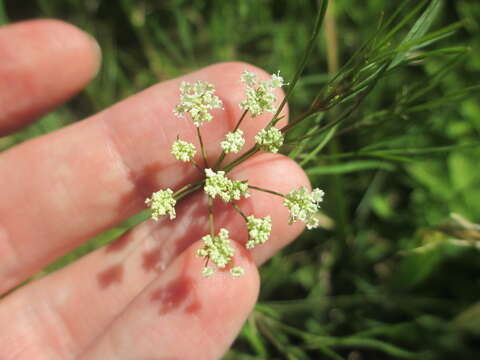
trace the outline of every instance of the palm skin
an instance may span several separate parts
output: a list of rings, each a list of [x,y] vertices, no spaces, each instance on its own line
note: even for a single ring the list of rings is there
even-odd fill
[[[304,230],[301,224],[288,226],[288,211],[281,206],[281,199],[253,190],[252,196],[239,204],[245,213],[260,216],[272,215],[272,240],[248,253],[241,244],[247,241],[244,220],[231,208],[220,203],[215,203],[216,226],[229,228],[232,238],[238,242],[235,264],[245,268],[245,276],[234,279],[226,272],[218,272],[206,279],[200,275],[205,262],[194,255],[201,237],[208,232],[207,209],[204,195],[195,194],[183,200],[177,207],[177,219],[144,222],[104,248],[95,251],[63,269],[14,291],[0,301],[0,359],[218,359],[227,351],[256,301],[259,285],[257,267]],[[176,119],[171,112],[178,100],[178,88],[181,81],[205,80],[214,84],[225,107],[225,111],[214,111],[214,121],[203,128],[211,163],[220,152],[219,143],[225,133],[232,129],[241,114],[238,105],[244,94],[238,75],[246,68],[266,77],[263,71],[243,63],[223,63],[208,67],[183,77],[158,84],[76,124],[22,144],[0,154],[0,294],[9,291],[53,260],[96,235],[144,209],[144,201],[153,191],[168,187],[176,189],[199,178],[199,170],[176,161],[170,154],[170,146],[179,133],[185,141],[195,142],[195,130],[190,121]],[[0,101],[3,113],[0,117],[0,134],[4,135],[22,127],[67,100],[86,85],[98,70],[100,55],[97,44],[80,30],[63,22],[51,20],[35,20],[0,28]],[[231,177],[283,193],[308,183],[306,176],[294,162],[280,155],[259,154],[232,170]],[[241,124],[248,142],[268,121],[269,117],[257,117]]]

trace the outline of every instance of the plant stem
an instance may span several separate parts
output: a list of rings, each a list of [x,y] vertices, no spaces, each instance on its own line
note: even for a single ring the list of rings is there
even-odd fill
[[[328,5],[328,0],[322,0],[321,4],[316,16],[314,28],[306,49],[303,55],[302,59],[293,79],[289,85],[286,95],[266,128],[269,128],[276,125],[282,118],[280,114],[291,95],[306,65],[307,61],[310,56],[314,46],[326,13]],[[244,154],[240,157],[224,167],[223,171],[228,172],[241,163],[259,151],[257,147],[253,146]],[[308,115],[300,119],[300,121],[305,119]],[[295,124],[299,122],[295,120]],[[286,132],[289,129],[285,129]]]
[[[202,156],[204,161],[205,168],[208,168],[208,164],[206,148],[205,148],[199,127],[196,127],[197,135],[200,144]]]
[[[231,203],[232,207],[240,214],[245,221],[249,221],[247,219],[247,217],[239,207],[237,204],[233,203]]]
[[[316,39],[319,33],[320,28],[324,20],[328,5],[328,0],[323,0],[321,3],[320,8],[317,14],[315,21],[314,29],[311,36],[306,49],[304,53],[301,61],[292,81],[289,85],[286,95],[277,110],[271,121],[267,126],[267,129],[275,125],[280,119],[279,115],[283,109],[291,95],[295,86],[303,71],[314,47],[316,42]]]
[[[203,174],[204,173],[204,169],[200,167],[198,163],[194,160],[192,160],[192,164]]]
[[[235,132],[237,130],[244,119],[246,115],[248,112],[248,110],[245,110],[242,114],[240,118],[232,132]]]
[[[204,184],[205,180],[202,180],[192,184],[189,184],[176,191],[173,195],[173,196],[177,201],[194,192],[199,189]]]
[[[213,239],[214,235],[215,237],[214,215],[213,217],[213,200],[209,195],[208,197],[208,218],[210,229],[210,234]]]
[[[349,224],[347,208],[348,208],[345,192],[344,180],[342,176],[336,173],[331,180],[331,187],[333,190],[333,194],[335,201],[335,212],[338,223],[338,227],[343,243],[349,231]],[[327,51],[328,67],[328,71],[332,76],[337,73],[339,68],[338,57],[338,46],[335,16],[333,7],[334,1],[332,1],[331,4],[326,13],[325,20],[325,34]],[[341,146],[337,139],[335,138],[328,143],[328,149],[330,154],[336,154],[341,152]],[[335,111],[331,111],[328,115],[335,119]]]
[[[317,112],[315,109],[311,109],[309,110],[308,110],[299,116],[293,121],[288,123],[288,124],[279,130],[283,133],[285,133],[295,126],[307,118],[311,115]]]
[[[264,192],[268,193],[285,198],[285,195],[283,194],[272,190],[266,189],[251,185],[248,185],[249,188]]]
[[[335,17],[334,10],[334,0],[331,0],[331,5],[327,10],[325,17],[325,32],[327,47],[327,58],[329,73],[334,74],[339,70],[338,47],[337,34]]]
[[[223,171],[228,172],[241,163],[249,158],[257,152],[260,150],[255,145],[248,150],[248,151],[238,158],[234,160],[223,168]]]

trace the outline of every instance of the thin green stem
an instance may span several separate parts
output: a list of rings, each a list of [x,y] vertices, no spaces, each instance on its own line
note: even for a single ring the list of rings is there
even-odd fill
[[[268,193],[285,198],[285,195],[283,194],[272,190],[266,189],[259,187],[251,185],[248,185],[249,188],[264,192]]]
[[[244,119],[247,113],[248,113],[248,109],[244,111],[241,116],[234,129],[233,130],[234,133],[240,126],[240,125]]]
[[[238,205],[234,203],[230,203],[235,210],[240,214],[245,221],[249,221],[247,219],[247,217],[239,207]]]
[[[227,173],[244,161],[246,160],[259,151],[255,144],[254,146],[249,149],[248,151],[238,158],[234,160],[223,168],[223,171],[227,172]]]
[[[347,199],[345,195],[345,191],[344,178],[339,174],[335,174],[331,180],[331,186],[336,205],[334,210],[338,224],[338,228],[342,239],[340,244],[338,244],[338,251],[342,251],[345,246],[345,237],[349,234],[350,230],[348,212],[347,210],[348,206]],[[332,0],[332,3],[325,16],[325,30],[326,50],[328,62],[328,72],[333,76],[339,71],[338,50],[338,43],[336,27],[336,20]],[[335,138],[330,140],[327,146],[329,154],[335,154],[341,152],[341,143]],[[326,115],[333,119],[337,118],[338,115],[335,108]],[[346,114],[350,115],[351,111],[347,111]],[[340,115],[338,120],[344,117]]]
[[[196,127],[197,135],[200,144],[202,156],[204,161],[205,167],[206,168],[208,168],[208,164],[206,148],[205,148],[199,127]]]
[[[289,85],[286,95],[283,100],[269,124],[266,126],[269,128],[275,125],[280,119],[279,115],[283,109],[291,95],[296,84],[302,74],[313,49],[316,43],[316,39],[318,35],[325,16],[328,5],[328,0],[323,0],[321,3],[320,8],[317,14],[315,21],[314,29],[311,36],[306,49],[303,55],[302,59],[293,79]]]
[[[183,192],[189,189],[193,186],[193,184],[189,184],[184,186],[183,187],[176,191],[175,192],[173,195],[174,198],[178,198],[176,197],[178,196]]]
[[[213,200],[209,195],[208,197],[208,218],[210,230],[210,234],[212,238],[215,236],[214,216],[213,213]]]
[[[248,151],[238,158],[234,160],[223,168],[223,171],[227,172],[227,173],[244,161],[246,160],[258,152],[259,150],[255,144]],[[299,123],[304,120],[315,112],[308,111],[303,114],[299,116],[296,120],[279,130],[283,133],[288,131]],[[332,126],[330,123],[325,126],[327,128]],[[324,130],[323,127],[319,129]]]
[[[200,165],[194,160],[192,160],[192,164],[203,174],[204,173],[204,169],[200,167]]]
[[[192,184],[189,184],[176,191],[173,195],[173,196],[177,201],[183,198],[201,188],[202,185],[204,184],[205,180],[202,180]]]
[[[274,126],[283,118],[280,114],[291,95],[306,65],[307,61],[311,54],[325,16],[328,5],[328,0],[322,0],[321,4],[316,16],[314,28],[310,39],[299,66],[288,88],[286,95],[269,123],[266,127],[267,128]],[[228,172],[241,163],[259,151],[258,147],[254,146],[247,151],[247,152],[224,167],[224,171]],[[293,123],[298,123],[298,120]],[[300,121],[305,119],[303,117]],[[287,131],[288,129],[283,130]]]
[[[285,133],[313,114],[319,112],[314,109],[312,109],[305,112],[299,116],[293,121],[288,123],[288,124],[279,130],[282,131],[280,132]]]

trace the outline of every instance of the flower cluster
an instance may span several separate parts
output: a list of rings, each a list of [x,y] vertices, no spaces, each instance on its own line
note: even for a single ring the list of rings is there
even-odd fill
[[[188,162],[192,161],[196,153],[196,149],[194,145],[194,144],[185,141],[179,140],[178,140],[173,143],[172,148],[171,154],[178,160],[184,162]]]
[[[246,248],[250,249],[255,247],[257,245],[265,243],[269,239],[272,227],[271,221],[271,217],[267,216],[262,218],[256,218],[253,216],[247,216],[247,227],[249,238],[248,242],[246,244]]]
[[[255,136],[255,140],[258,147],[262,150],[267,152],[276,153],[278,152],[284,141],[284,138],[281,131],[274,127],[267,129],[263,129],[259,131],[259,133]]]
[[[144,202],[151,208],[152,219],[156,220],[167,214],[174,220],[176,214],[175,209],[176,201],[203,185],[203,191],[208,197],[210,234],[202,237],[203,245],[197,252],[198,256],[207,259],[202,275],[209,276],[215,272],[215,266],[208,266],[209,262],[219,268],[230,268],[230,273],[234,278],[243,275],[244,269],[238,266],[230,266],[236,249],[231,245],[228,229],[221,228],[216,236],[213,215],[213,199],[218,197],[238,211],[246,223],[248,239],[244,247],[251,249],[268,241],[272,231],[272,220],[270,216],[257,218],[252,215],[246,215],[234,202],[250,196],[248,182],[232,180],[227,177],[227,172],[233,168],[232,163],[223,168],[219,168],[226,154],[239,153],[246,142],[243,131],[238,128],[247,114],[252,118],[268,112],[276,113],[274,91],[285,85],[283,78],[277,73],[267,80],[257,80],[256,74],[245,70],[240,77],[246,88],[246,98],[239,104],[244,112],[235,127],[235,131],[228,132],[220,143],[222,152],[214,166],[204,170],[203,178],[195,184],[190,184],[174,193],[171,189],[159,190]],[[182,118],[188,115],[196,126],[203,162],[208,164],[206,151],[199,126],[212,120],[213,116],[210,111],[214,109],[222,108],[222,103],[216,94],[213,85],[203,81],[192,82],[182,82],[180,89],[180,102],[174,109],[175,115]],[[289,224],[299,221],[305,222],[308,229],[319,226],[316,214],[324,194],[322,190],[316,189],[310,192],[304,186],[285,194],[253,186],[249,187],[282,197],[283,203],[290,211]],[[271,122],[267,127],[259,131],[255,138],[255,145],[245,154],[250,155],[260,150],[266,152],[277,153],[283,145],[284,137],[281,131],[273,126]],[[194,161],[197,151],[195,144],[178,139],[172,143],[171,153],[178,161],[191,162],[200,170],[202,168]],[[245,159],[243,155],[233,161],[239,163]]]
[[[239,129],[235,130],[237,131],[226,133],[224,141],[220,142],[221,147],[225,153],[225,154],[234,153],[238,153],[244,145],[245,144],[245,140],[243,131]]]
[[[152,194],[152,197],[145,200],[145,203],[151,208],[152,212],[152,217],[156,222],[160,216],[166,215],[168,212],[170,219],[174,219],[176,216],[175,207],[176,201],[173,196],[173,192],[170,188],[165,190],[160,190]]]
[[[233,200],[240,200],[241,196],[248,197],[250,196],[248,192],[248,184],[243,181],[236,181],[228,179],[225,175],[225,171],[218,171],[216,172],[211,169],[205,169],[205,173],[206,177],[204,188],[205,193],[212,198],[216,198],[218,195],[224,202],[230,202]]]
[[[238,266],[237,266],[230,269],[230,272],[233,277],[237,277],[242,276],[245,272],[245,271],[242,267]]]
[[[277,88],[281,88],[284,84],[283,78],[278,74],[273,74],[270,80],[262,80],[257,82],[256,75],[246,69],[241,76],[241,81],[246,85],[246,99],[240,103],[240,107],[242,110],[249,111],[252,118],[263,114],[266,112],[275,113],[276,111],[275,103],[277,99],[273,92]]]
[[[228,229],[221,228],[217,236],[206,235],[202,239],[204,244],[203,247],[197,250],[197,254],[198,256],[206,258],[213,263],[219,268],[225,268],[229,263],[235,252],[235,249],[231,246]],[[210,267],[211,270],[204,270],[204,275],[208,276],[214,273]]]
[[[183,118],[185,114],[189,114],[191,117],[195,126],[200,127],[203,123],[210,122],[213,118],[209,110],[218,108],[222,108],[222,103],[218,96],[214,95],[215,91],[213,84],[203,81],[198,81],[194,83],[182,82],[180,88],[180,103],[174,108],[174,114],[178,117]]]
[[[303,186],[286,194],[283,203],[290,211],[289,223],[291,224],[297,221],[301,221],[305,223],[308,229],[316,228],[319,224],[318,219],[315,215],[317,212],[320,206],[319,204],[323,201],[324,192],[319,189],[315,189],[310,193],[305,186]]]

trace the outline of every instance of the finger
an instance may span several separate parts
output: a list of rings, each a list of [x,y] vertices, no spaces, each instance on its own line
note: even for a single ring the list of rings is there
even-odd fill
[[[143,209],[145,198],[158,189],[169,187],[175,189],[198,178],[200,174],[193,166],[179,162],[170,155],[171,145],[179,134],[187,141],[196,142],[195,128],[189,120],[180,120],[174,117],[172,110],[178,101],[178,90],[180,81],[202,79],[215,84],[226,111],[214,111],[215,120],[202,127],[209,156],[213,158],[220,152],[219,143],[226,132],[232,129],[240,115],[239,102],[245,94],[238,75],[246,68],[253,70],[265,77],[266,73],[242,63],[226,63],[209,67],[186,77],[160,84],[126,100],[91,118],[59,131],[26,143],[5,153],[0,156],[0,188],[5,190],[0,195],[0,251],[4,259],[0,265],[0,292],[15,285],[46,264],[85,241]],[[256,132],[268,122],[269,116],[245,119],[243,129],[250,145]]]
[[[88,344],[122,311],[143,288],[153,280],[183,251],[208,232],[207,206],[203,194],[197,194],[179,203],[177,207],[177,218],[173,221],[167,220],[159,222],[148,221],[138,226],[107,247],[99,249],[67,267],[40,280],[26,286],[6,298],[0,309],[0,323],[12,324],[0,332],[0,350],[11,351],[7,335],[24,340],[23,347],[33,354],[51,345],[51,339],[61,336],[69,339],[54,346],[59,354],[77,354]],[[239,179],[249,179],[252,184],[262,185],[269,189],[283,193],[303,185],[308,185],[308,180],[299,166],[286,157],[270,154],[260,154],[241,165],[232,172],[232,177]],[[239,203],[246,215],[263,216],[272,215],[272,235],[268,242],[251,250],[252,257],[258,264],[274,254],[276,250],[294,239],[303,229],[302,224],[288,225],[288,211],[282,204],[282,199],[269,194],[252,191],[252,196]],[[221,203],[216,203],[214,209],[216,228],[226,227],[230,232],[231,237],[243,243],[247,241],[245,221],[231,207]],[[16,322],[8,321],[12,314],[16,314]],[[29,311],[21,311],[27,307]]]
[[[159,278],[153,282],[119,315],[105,332],[79,359],[165,359],[169,358],[182,359],[219,359],[230,346],[254,305],[258,294],[259,280],[255,265],[251,262],[245,249],[237,246],[236,265],[245,268],[245,275],[235,279],[226,271],[216,273],[208,278],[202,278],[201,271],[205,262],[195,256],[195,252],[202,244],[196,243],[185,251]]]
[[[0,135],[4,135],[27,125],[38,117],[64,102],[84,87],[96,73],[100,64],[100,53],[98,45],[90,36],[70,24],[55,20],[33,20],[6,26],[0,28],[0,101]]]

